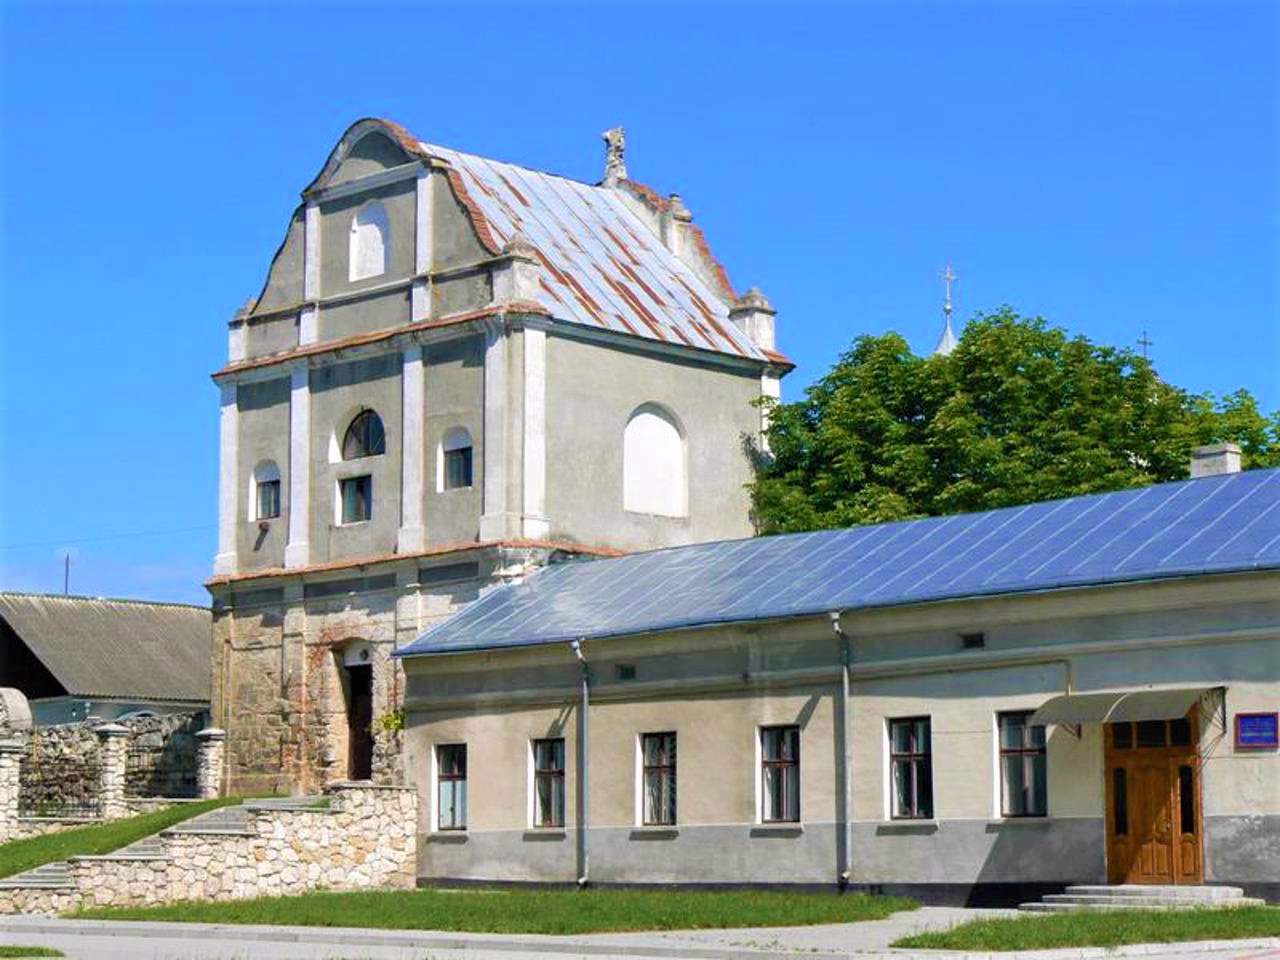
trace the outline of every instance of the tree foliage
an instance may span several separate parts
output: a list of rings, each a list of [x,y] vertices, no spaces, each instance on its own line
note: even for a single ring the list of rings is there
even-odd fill
[[[1280,465],[1280,413],[1264,416],[1246,389],[1221,397],[1190,394],[1159,379],[1148,360],[1130,350],[1099,345],[1035,318],[1023,318],[1008,309],[971,320],[951,356],[917,357],[898,334],[859,337],[826,376],[809,388],[803,401],[777,405],[770,412],[769,454],[756,450],[756,477],[750,488],[757,525],[762,533],[791,532],[986,509],[1187,478],[1190,450],[1203,444],[1232,441],[1241,445],[1245,468]]]

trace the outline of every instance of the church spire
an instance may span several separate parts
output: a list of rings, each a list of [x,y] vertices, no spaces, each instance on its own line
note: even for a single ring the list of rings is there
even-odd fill
[[[934,355],[949,355],[955,348],[958,342],[951,324],[951,316],[953,309],[951,294],[951,284],[958,279],[954,274],[949,261],[941,277],[945,284],[944,321],[944,329],[933,351]]]

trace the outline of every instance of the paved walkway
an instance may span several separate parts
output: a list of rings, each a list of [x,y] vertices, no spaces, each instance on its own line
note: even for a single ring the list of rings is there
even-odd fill
[[[399,931],[70,920],[14,916],[0,918],[0,944],[25,944],[58,947],[74,960],[242,960],[248,958],[307,960],[585,960],[614,957],[648,960],[924,960],[1077,960],[1081,958],[1168,957],[1178,960],[1280,960],[1280,938],[1198,945],[1148,945],[1110,949],[1077,949],[999,954],[888,950],[889,941],[923,929],[943,929],[965,920],[1003,912],[927,907],[879,921],[824,926],[559,937]]]

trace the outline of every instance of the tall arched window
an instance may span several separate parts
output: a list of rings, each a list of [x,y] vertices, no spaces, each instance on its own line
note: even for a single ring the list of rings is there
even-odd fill
[[[623,498],[625,511],[677,517],[687,516],[687,469],[684,437],[673,415],[663,408],[653,404],[644,404],[633,412],[624,430]]]
[[[463,427],[454,427],[447,431],[440,445],[437,463],[437,491],[470,487],[473,485],[473,446],[470,433]]]
[[[391,251],[391,237],[389,221],[385,207],[379,202],[373,201],[366,204],[357,211],[352,220],[349,243],[349,278],[351,282],[382,275],[388,270]]]
[[[364,410],[353,419],[345,434],[341,448],[343,461],[385,454],[385,435],[382,421],[373,410]]]

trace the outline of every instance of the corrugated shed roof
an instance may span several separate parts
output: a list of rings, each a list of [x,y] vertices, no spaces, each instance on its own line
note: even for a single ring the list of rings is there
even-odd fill
[[[589,562],[548,567],[519,584],[496,589],[428,631],[400,652],[406,656],[622,636],[730,622],[811,615],[825,612],[1220,573],[1280,568],[1280,471],[1274,468],[984,512],[827,531],[694,545]]]
[[[456,174],[478,227],[490,234],[498,250],[519,231],[536,247],[544,270],[538,300],[558,320],[664,342],[766,361],[771,360],[728,318],[729,306],[631,210],[617,189],[592,185],[422,142],[422,151],[446,161]]]
[[[210,696],[211,615],[209,609],[184,605],[36,594],[0,593],[0,619],[4,620],[71,695],[139,699],[208,701]]]

